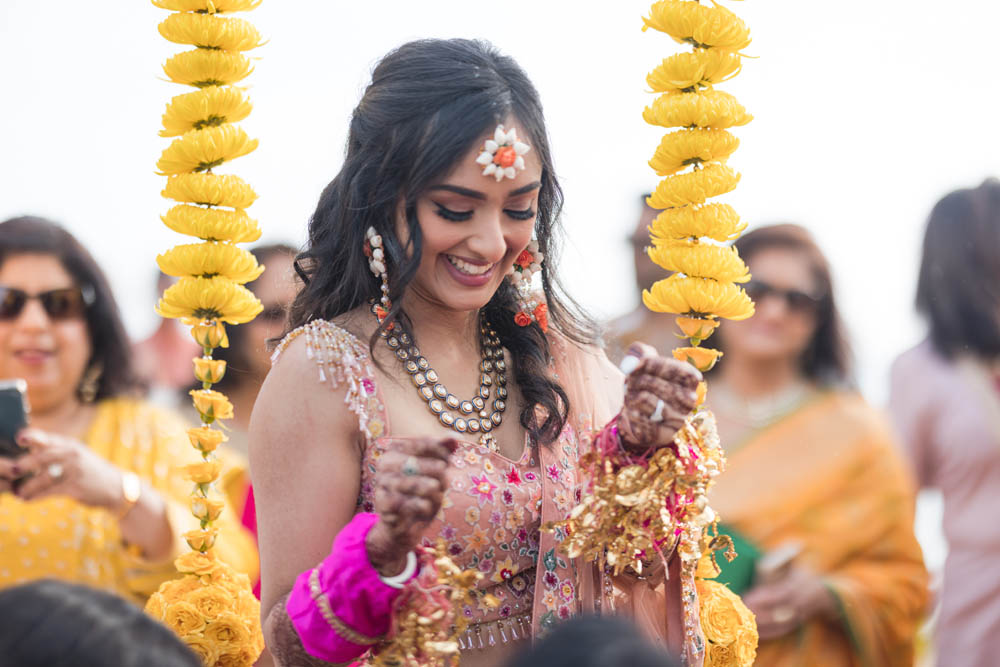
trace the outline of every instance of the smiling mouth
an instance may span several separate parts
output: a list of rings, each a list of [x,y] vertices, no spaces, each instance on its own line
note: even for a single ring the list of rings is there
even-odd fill
[[[487,273],[493,268],[494,264],[490,264],[480,265],[472,264],[454,256],[450,255],[446,255],[449,262],[459,271],[464,274],[471,276],[481,276]]]

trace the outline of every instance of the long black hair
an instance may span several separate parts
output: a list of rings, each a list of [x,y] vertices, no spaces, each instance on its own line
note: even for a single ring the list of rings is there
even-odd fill
[[[91,255],[73,235],[54,222],[40,217],[24,216],[0,222],[0,265],[11,256],[23,254],[51,255],[58,259],[78,287],[92,289],[95,296],[94,302],[87,307],[85,317],[92,349],[87,368],[101,368],[95,400],[141,392],[142,386],[133,373],[131,347],[117,304],[105,275]]]
[[[916,295],[916,308],[928,320],[931,341],[937,351],[949,359],[962,351],[986,358],[1000,358],[1000,180],[988,179],[977,188],[957,190],[943,197],[933,208],[926,229]]]
[[[408,325],[401,298],[420,263],[422,239],[415,206],[420,195],[452,170],[457,160],[468,153],[484,134],[511,116],[541,162],[542,171],[534,232],[543,255],[542,282],[552,324],[567,338],[584,344],[595,341],[597,329],[560,287],[553,268],[558,256],[559,216],[564,198],[556,178],[539,95],[519,64],[484,41],[454,39],[412,41],[387,54],[373,70],[372,80],[351,118],[345,161],[339,173],[325,189],[310,222],[307,249],[296,259],[296,268],[305,284],[290,309],[291,328],[317,318],[332,319],[380,297],[380,285],[371,273],[362,250],[367,229],[372,226],[383,238],[389,276],[389,296],[393,304],[384,326],[396,319]],[[527,402],[519,421],[541,443],[553,442],[565,422],[569,407],[565,390],[548,374],[549,345],[537,323],[523,328],[514,324],[515,291],[505,280],[484,309],[486,317],[512,355],[512,374]],[[402,245],[396,233],[397,210],[402,204],[408,229],[407,247]],[[544,407],[548,416],[542,424],[535,424],[535,404]],[[373,347],[379,332],[369,341]]]

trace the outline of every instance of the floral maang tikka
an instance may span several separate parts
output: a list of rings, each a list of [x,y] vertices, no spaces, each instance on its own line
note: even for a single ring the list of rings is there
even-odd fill
[[[501,123],[496,129],[493,138],[485,141],[483,149],[475,161],[484,167],[483,176],[493,176],[498,183],[505,178],[514,179],[518,172],[525,169],[525,162],[523,157],[530,149],[529,145],[518,140],[516,128],[505,129]]]

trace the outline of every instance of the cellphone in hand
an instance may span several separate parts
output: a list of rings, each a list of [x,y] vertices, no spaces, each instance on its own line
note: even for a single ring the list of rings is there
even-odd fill
[[[18,445],[15,438],[18,432],[26,426],[29,409],[26,396],[27,384],[24,379],[15,379],[11,380],[0,380],[0,456],[11,458],[17,458],[28,451]]]

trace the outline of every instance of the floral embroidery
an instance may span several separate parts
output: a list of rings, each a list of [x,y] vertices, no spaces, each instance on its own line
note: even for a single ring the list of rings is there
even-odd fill
[[[524,473],[524,479],[530,482],[532,482],[536,481],[537,477],[534,472],[528,471]]]
[[[511,580],[515,574],[515,567],[513,562],[509,557],[504,560],[496,564],[496,571],[492,577],[492,580],[498,583]]]
[[[547,571],[543,576],[543,581],[546,587],[552,589],[556,588],[559,584],[559,580],[555,573],[551,571]]]
[[[503,521],[503,513],[496,510],[491,512],[489,521],[491,525],[498,526],[502,525]]]
[[[520,508],[516,508],[506,513],[505,527],[509,530],[517,532],[519,540],[521,531],[517,530],[522,526],[522,511]]]
[[[514,502],[514,495],[510,489],[504,489],[501,495],[502,502],[506,505],[511,506]]]
[[[555,464],[549,466],[546,470],[546,472],[550,479],[555,482],[559,482],[561,472]]]
[[[487,474],[491,474],[495,472],[495,468],[492,462],[488,457],[483,460],[483,469]]]
[[[522,481],[519,473],[517,469],[513,467],[511,467],[506,476],[507,483],[518,487],[521,485]]]
[[[466,510],[465,517],[465,521],[470,525],[474,525],[478,524],[480,517],[480,511],[479,507],[475,506],[471,506]]]
[[[466,449],[463,457],[466,462],[472,465],[478,465],[482,459],[474,450],[470,449]]]
[[[554,570],[557,565],[557,561],[554,548],[546,552],[542,560],[544,566],[546,570],[550,572]]]
[[[375,395],[375,385],[372,379],[368,377],[364,377],[361,381],[362,386],[366,395]]]
[[[559,587],[559,593],[564,601],[569,602],[573,600],[575,595],[575,586],[568,580],[564,580]]]
[[[561,620],[566,620],[570,618],[572,614],[568,606],[564,605],[560,606],[557,614]]]
[[[474,550],[481,550],[488,546],[489,542],[486,531],[478,526],[474,526],[471,533],[462,537],[466,542],[469,549]]]
[[[493,491],[498,487],[490,481],[484,472],[480,477],[471,476],[472,481],[474,486],[469,489],[469,494],[478,498],[480,507],[488,501],[493,502]]]

